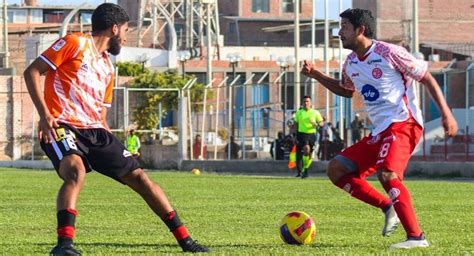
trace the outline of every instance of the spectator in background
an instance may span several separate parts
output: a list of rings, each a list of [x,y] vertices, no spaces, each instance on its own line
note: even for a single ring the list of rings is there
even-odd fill
[[[228,157],[229,153],[229,149],[230,151],[230,159],[237,159],[241,158],[239,156],[240,147],[235,141],[233,136],[230,136],[230,142],[226,144],[225,149],[226,157]]]
[[[193,144],[193,159],[207,159],[207,146],[204,144],[203,144],[201,135],[197,134],[195,137],[195,140]],[[202,153],[203,153],[201,157],[201,144],[202,146]]]
[[[130,129],[129,133],[125,141],[125,146],[130,153],[131,153],[134,158],[138,158],[140,155],[139,150],[141,146],[140,141],[140,140],[136,134],[133,132],[136,131],[132,128],[133,129]]]
[[[352,141],[353,145],[361,139],[362,130],[364,127],[362,122],[359,118],[360,116],[357,112],[357,115],[356,113],[354,119],[351,123],[351,127]]]
[[[277,160],[282,160],[284,159],[285,151],[285,138],[283,132],[279,131],[281,132],[278,132],[277,137],[271,144],[270,151],[271,158]]]

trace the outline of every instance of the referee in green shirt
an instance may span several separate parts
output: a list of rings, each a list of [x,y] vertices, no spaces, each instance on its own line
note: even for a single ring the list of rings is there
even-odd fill
[[[311,157],[312,155],[314,145],[316,141],[316,134],[318,126],[322,125],[323,119],[319,111],[312,108],[311,97],[309,96],[304,96],[302,102],[303,100],[303,107],[298,110],[295,114],[294,119],[297,130],[297,173],[298,171],[297,177],[305,178],[308,177],[308,170],[311,165],[312,161]]]

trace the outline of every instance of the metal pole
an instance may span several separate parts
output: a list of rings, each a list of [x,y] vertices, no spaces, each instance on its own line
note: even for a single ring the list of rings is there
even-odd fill
[[[316,35],[315,27],[316,13],[316,0],[313,0],[312,3],[312,13],[311,32],[311,63],[313,63],[315,59],[315,43]],[[316,102],[315,91],[315,81],[314,79],[310,79],[310,95],[313,100],[313,102]]]
[[[181,61],[182,67],[182,77],[184,80],[185,76],[185,61]]]
[[[3,48],[4,54],[4,67],[7,68],[9,67],[9,54],[8,35],[8,21],[7,4],[8,6],[7,0],[4,0],[3,3],[3,38],[4,50]]]
[[[286,67],[283,67],[284,79],[283,78],[284,84],[284,102],[283,119],[283,132],[286,137],[286,121],[287,103],[287,89],[288,79],[287,81],[288,74],[286,70]]]
[[[214,140],[214,160],[218,159],[217,158],[217,137],[218,131],[219,115],[220,97],[220,89],[223,84],[227,82],[228,77],[226,76],[221,83],[217,86],[216,105],[216,112],[215,131],[216,137]]]
[[[345,98],[341,96],[339,96],[339,105],[340,109],[339,114],[339,134],[340,138],[344,140],[344,128],[345,128],[343,120],[344,116],[344,102]],[[340,39],[339,41],[339,80],[342,80],[342,68],[343,64],[342,51],[342,42]],[[343,0],[339,0],[339,11],[341,14],[343,10],[342,1]]]
[[[206,6],[206,17],[207,27],[206,25],[207,33],[206,37],[207,45],[207,83],[211,83],[212,77],[212,63],[211,36],[211,20],[210,7],[210,3],[207,3]]]
[[[325,33],[324,40],[324,51],[325,71],[326,75],[329,75],[329,58],[328,54],[329,38],[329,14],[328,9],[329,11],[329,5],[328,0],[325,0],[325,12],[324,31],[324,35]],[[327,122],[331,121],[330,117],[329,102],[329,91],[330,90],[326,89],[326,110],[325,108]]]
[[[466,104],[465,115],[466,129],[465,133],[466,137],[466,161],[468,161],[469,157],[469,141],[470,137],[469,132],[470,116],[469,103],[469,85],[470,75],[470,71],[474,69],[474,62],[471,62],[469,66],[467,67],[466,72],[466,82],[465,86],[466,92],[466,100],[465,98]]]
[[[419,51],[419,47],[418,22],[419,24],[418,17],[418,0],[413,0],[413,36],[412,34],[413,39],[412,44],[413,42],[412,49],[413,49],[412,52],[414,53],[418,53]]]
[[[214,80],[212,80],[206,87],[205,85],[204,91],[203,110],[201,126],[201,139],[202,137],[200,148],[200,159],[203,159],[203,154],[204,142],[203,142],[205,138],[204,133],[206,117],[207,108],[206,110],[207,104],[207,92],[209,88],[210,87],[211,87]]]
[[[294,43],[295,59],[294,73],[295,75],[294,88],[295,96],[294,94],[295,104],[295,109],[298,109],[300,106],[300,61],[299,57],[300,37],[300,25],[299,21],[300,3],[301,0],[294,0],[295,9],[295,28],[294,32],[295,32],[294,38],[295,42]]]
[[[138,0],[138,9],[137,26],[137,47],[141,47],[142,45],[142,37],[141,33],[142,27],[142,19],[143,15],[142,0]]]

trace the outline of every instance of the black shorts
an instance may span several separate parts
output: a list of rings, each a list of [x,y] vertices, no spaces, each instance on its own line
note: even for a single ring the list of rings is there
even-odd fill
[[[316,139],[316,135],[315,133],[309,134],[297,132],[297,142],[298,148],[302,149],[305,145],[309,145],[311,149],[310,149],[312,152]]]
[[[59,169],[60,163],[64,156],[75,154],[81,156],[87,172],[94,170],[102,174],[121,182],[119,178],[141,167],[139,163],[133,158],[131,153],[127,151],[124,145],[111,133],[103,128],[91,129],[78,129],[61,123],[59,128],[55,128],[58,136],[57,140],[51,143],[47,143],[41,142],[41,147],[52,162],[57,172]]]

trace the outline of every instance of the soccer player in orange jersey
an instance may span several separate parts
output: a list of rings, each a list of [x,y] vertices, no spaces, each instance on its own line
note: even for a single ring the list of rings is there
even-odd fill
[[[87,172],[94,170],[127,185],[141,196],[156,215],[162,219],[176,238],[184,252],[208,252],[207,248],[199,244],[191,238],[160,186],[153,182],[123,145],[109,130],[106,120],[106,112],[111,103],[114,80],[114,68],[108,54],[118,55],[127,38],[129,15],[118,5],[106,2],[97,7],[92,14],[92,34],[70,34],[58,40],[35,60],[24,72],[25,81],[30,95],[39,114],[39,135],[41,146],[52,162],[59,176],[63,181],[57,197],[58,244],[51,251],[50,255],[78,255],[82,254],[72,245],[75,233],[76,203]],[[41,74],[46,74],[43,97],[41,93],[40,78]]]

